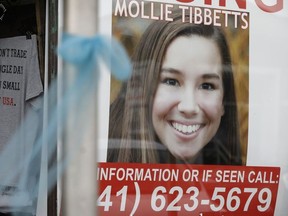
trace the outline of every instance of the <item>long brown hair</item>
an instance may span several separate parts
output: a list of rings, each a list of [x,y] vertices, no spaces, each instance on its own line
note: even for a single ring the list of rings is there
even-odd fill
[[[212,25],[196,24],[190,23],[189,17],[185,17],[184,21],[181,13],[174,13],[173,21],[155,21],[148,27],[141,38],[139,43],[132,58],[133,64],[133,74],[130,80],[124,84],[117,98],[111,105],[110,109],[108,161],[127,162],[158,163],[160,161],[157,149],[165,148],[160,143],[154,131],[152,120],[152,108],[154,97],[157,87],[162,64],[167,48],[176,37],[183,36],[187,36],[196,35],[213,40],[217,45],[221,54],[223,66],[223,80],[224,93],[223,102],[225,113],[222,117],[220,125],[216,135],[202,150],[204,159],[203,163],[230,164],[241,164],[240,143],[239,139],[236,100],[233,74],[229,49],[225,36],[221,28]]]

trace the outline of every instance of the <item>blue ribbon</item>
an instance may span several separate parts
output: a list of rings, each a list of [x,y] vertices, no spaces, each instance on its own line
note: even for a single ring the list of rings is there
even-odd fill
[[[111,69],[112,75],[117,79],[122,81],[126,80],[130,77],[131,73],[131,66],[129,58],[126,52],[121,45],[121,44],[114,39],[99,35],[90,38],[86,37],[77,36],[69,34],[64,34],[63,38],[62,43],[58,50],[59,54],[68,62],[77,66],[81,71],[86,70],[92,70],[97,64],[99,59],[102,59]]]

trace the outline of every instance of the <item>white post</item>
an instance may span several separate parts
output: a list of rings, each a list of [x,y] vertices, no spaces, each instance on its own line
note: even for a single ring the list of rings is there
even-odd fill
[[[78,143],[74,144],[73,142],[79,142],[79,140],[75,140],[75,131],[77,134],[77,126],[74,122],[75,118],[81,116],[85,119],[90,119],[91,120],[80,125],[85,125],[85,134],[80,141],[81,141],[80,149],[78,149],[77,153],[68,164],[63,183],[63,187],[64,191],[63,195],[64,213],[65,216],[96,216],[96,198],[97,192],[96,177],[97,147],[96,143],[97,139],[97,112],[98,96],[96,91],[90,99],[89,104],[85,110],[81,110],[81,113],[76,113],[72,106],[69,112],[67,126],[65,130],[64,146],[63,153],[65,155],[75,154],[74,149],[69,148],[72,146],[79,145]],[[75,0],[66,0],[64,3],[64,31],[75,35],[90,36],[94,36],[97,32],[97,21],[98,11],[97,0],[87,0],[83,1]],[[65,81],[69,80],[72,81],[75,77],[69,68],[69,74],[64,64]]]

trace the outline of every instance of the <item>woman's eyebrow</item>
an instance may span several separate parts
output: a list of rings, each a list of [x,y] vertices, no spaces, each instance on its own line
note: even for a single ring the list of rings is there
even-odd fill
[[[165,68],[165,67],[161,69],[161,73],[165,72],[163,73],[167,72],[166,73],[178,74],[182,73],[178,70],[173,68]]]
[[[221,78],[219,74],[217,73],[205,73],[202,75],[202,79],[218,79],[220,80]],[[161,69],[161,73],[168,73],[177,74],[181,74],[181,71],[178,70],[173,68],[165,68],[165,67]]]
[[[219,74],[215,73],[206,73],[208,74],[203,74],[202,77],[204,79],[219,79],[220,81],[221,78]]]
[[[205,73],[201,76],[203,80],[204,79],[210,79],[221,80],[221,76],[217,73]],[[178,70],[173,68],[165,68],[164,66],[161,70],[161,73],[166,73],[177,74],[181,74],[181,71]]]

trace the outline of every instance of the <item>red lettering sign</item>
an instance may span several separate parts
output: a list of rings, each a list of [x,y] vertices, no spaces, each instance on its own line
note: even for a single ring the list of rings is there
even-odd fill
[[[188,216],[192,215],[203,216],[221,215],[230,216],[241,216],[246,215],[269,216],[274,215],[279,182],[280,178],[280,168],[274,167],[223,166],[203,165],[171,164],[145,164],[103,163],[97,169],[97,179],[99,182],[99,194],[97,202],[99,215],[124,215],[151,215],[155,216],[170,215]]]

